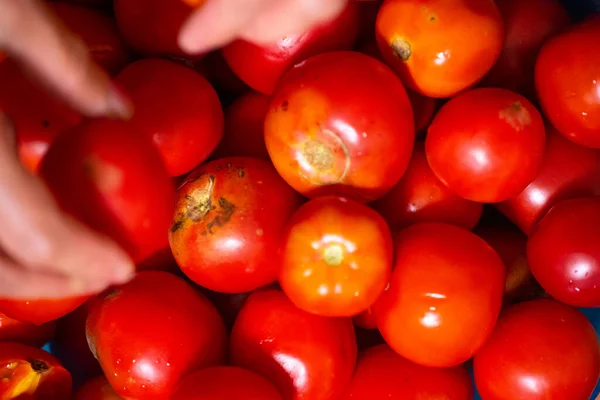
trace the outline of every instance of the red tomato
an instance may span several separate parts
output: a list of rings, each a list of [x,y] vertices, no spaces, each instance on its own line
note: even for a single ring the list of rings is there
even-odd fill
[[[126,249],[135,261],[141,261],[164,248],[168,239],[167,233],[173,210],[173,186],[159,155],[148,138],[135,130],[131,124],[117,121],[100,119],[89,121],[57,136],[41,164],[40,173],[61,206],[69,213],[86,223],[92,228],[110,237]]]
[[[397,354],[388,345],[379,345],[363,351],[359,356],[354,376],[346,394],[341,399],[354,399],[358,400],[375,399],[404,400],[431,399],[458,400],[472,400],[474,391],[470,376],[466,369],[462,366],[444,369],[421,366],[403,358]]]
[[[41,349],[17,343],[0,343],[0,393],[0,399],[7,400],[11,399],[26,400],[48,400],[69,399],[71,392],[71,376],[53,356]]]
[[[81,305],[88,299],[88,296],[80,296],[61,299],[46,299],[28,300],[0,299],[0,312],[10,317],[20,321],[27,322],[39,325],[55,320],[69,313]]]
[[[368,330],[372,330],[377,329],[377,325],[374,313],[371,306],[368,309],[357,315],[353,317],[353,321],[356,326],[360,328]]]
[[[265,143],[276,168],[282,177],[299,192],[309,197],[331,194],[346,196],[362,202],[372,201],[382,196],[396,184],[407,168],[414,142],[414,129],[412,109],[404,87],[395,75],[380,62],[363,54],[351,52],[333,52],[312,57],[288,73],[273,98],[265,123]]]
[[[231,68],[244,82],[257,91],[269,95],[273,93],[284,74],[296,64],[314,55],[336,50],[348,50],[352,48],[358,33],[359,11],[357,4],[349,1],[347,7],[337,18],[324,24],[318,25],[302,34],[284,36],[276,43],[270,46],[262,47],[243,40],[237,40],[223,48],[223,55]]]
[[[232,400],[237,399],[242,400],[282,400],[281,396],[273,384],[261,376],[253,372],[241,368],[228,366],[220,366],[201,370],[191,374],[182,379],[177,390],[171,398],[181,400]]]
[[[540,52],[535,66],[535,80],[538,96],[543,110],[550,121],[561,133],[574,142],[587,147],[600,148],[600,53],[589,49],[595,49],[600,41],[600,18],[592,18],[559,35],[552,38],[545,43]]]
[[[104,376],[99,376],[86,382],[84,385],[80,386],[74,395],[73,400],[123,400],[123,398],[116,394],[116,393]]]
[[[373,203],[373,207],[385,218],[392,230],[399,230],[417,222],[443,222],[462,227],[469,230],[473,229],[482,215],[483,205],[478,203],[467,200],[455,194],[440,181],[429,167],[423,146],[418,142],[408,168],[405,174],[391,191],[382,198]]]
[[[269,161],[246,157],[232,157],[216,160],[201,166],[189,175],[179,189],[174,220],[169,234],[172,251],[179,266],[188,277],[198,284],[211,290],[229,293],[240,293],[247,292],[276,281],[280,263],[277,255],[285,224],[300,204],[301,198],[281,179]]]
[[[536,178],[518,195],[494,206],[505,215],[525,233],[530,234],[535,224],[547,213],[550,208],[560,201],[569,198],[600,195],[600,155],[598,151],[577,145],[566,139],[552,127],[548,126],[545,155],[541,169]]]
[[[49,322],[41,325],[37,325],[27,322],[17,320],[0,313],[0,342],[17,342],[36,347],[42,346],[50,340],[54,336],[56,325],[54,322]]]
[[[541,299],[515,305],[505,311],[499,320],[496,329],[487,342],[474,358],[474,369],[476,385],[484,400],[548,399],[589,400],[600,374],[600,357],[596,335],[592,326],[582,313],[577,310],[549,299]]]
[[[220,364],[225,360],[226,334],[224,325],[214,306],[202,295],[182,279],[168,273],[156,271],[145,271],[140,273],[129,283],[107,292],[94,303],[87,318],[87,336],[90,347],[97,357],[108,380],[118,394],[127,398],[166,398],[171,394],[180,377],[199,368]]]
[[[250,295],[243,307],[234,326],[230,342],[230,359],[233,364],[257,372],[275,384],[285,400],[333,400],[341,396],[351,379],[357,355],[356,340],[351,320],[347,318],[325,318],[308,313],[296,308],[284,294],[276,290],[261,290]]]
[[[207,80],[198,73],[188,68],[166,60],[156,59],[145,59],[131,64],[118,75],[117,81],[132,97],[136,112],[131,121],[139,130],[149,136],[159,150],[171,176],[178,176],[188,172],[207,159],[210,154],[217,146],[223,135],[223,114],[218,96]]]
[[[532,182],[540,170],[543,160],[545,144],[545,127],[540,113],[526,98],[518,94],[504,89],[492,88],[481,88],[464,93],[451,100],[441,108],[429,128],[426,140],[426,153],[429,164],[436,176],[454,192],[463,198],[484,203],[500,202],[516,195]]]
[[[430,0],[426,2],[419,0],[385,0],[379,12],[376,31],[378,44],[386,61],[399,75],[408,87],[428,97],[450,97],[473,85],[491,69],[501,52],[503,41],[503,20],[494,0]]]
[[[460,364],[472,357],[492,332],[501,308],[505,279],[505,268],[498,254],[482,239],[467,230],[447,224],[435,223],[420,223],[412,226],[400,232],[395,238],[395,263],[390,285],[373,307],[379,329],[387,343],[402,356],[421,365],[436,367],[448,367]]]
[[[600,197],[570,199],[561,201],[544,216],[530,235],[527,245],[527,258],[531,271],[539,283],[553,298],[567,304],[580,307],[600,307],[600,248],[598,244],[600,240]]]

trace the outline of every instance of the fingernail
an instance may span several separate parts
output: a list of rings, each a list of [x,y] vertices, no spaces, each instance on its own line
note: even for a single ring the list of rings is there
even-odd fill
[[[135,275],[135,264],[127,263],[120,267],[115,270],[112,278],[112,282],[116,284],[121,284],[129,282]]]
[[[108,116],[110,117],[128,120],[133,116],[133,104],[131,100],[120,87],[116,83],[112,83],[108,93],[107,103],[108,107]]]

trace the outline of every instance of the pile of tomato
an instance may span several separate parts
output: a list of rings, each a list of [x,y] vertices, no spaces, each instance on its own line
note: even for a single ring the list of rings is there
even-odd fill
[[[177,0],[74,0],[47,4],[85,42],[91,54],[131,100],[136,110],[131,120],[87,119],[44,91],[9,58],[0,62],[0,107],[13,119],[21,162],[45,182],[64,211],[124,247],[139,268],[134,280],[98,294],[66,299],[0,299],[0,399],[348,400],[471,400],[477,394],[484,400],[589,400],[600,375],[600,354],[596,332],[580,309],[600,306],[600,16],[574,20],[557,0],[351,0],[338,18],[264,48],[241,40],[192,58],[177,48],[178,28],[201,2]],[[39,348],[49,341],[51,353]]]

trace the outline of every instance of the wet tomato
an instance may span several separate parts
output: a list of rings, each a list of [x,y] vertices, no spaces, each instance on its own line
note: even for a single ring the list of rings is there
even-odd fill
[[[491,69],[501,52],[503,41],[503,20],[494,0],[430,0],[426,2],[419,0],[386,0],[381,7],[377,20],[377,41],[385,60],[399,75],[408,87],[426,96],[443,98],[453,96],[476,83]]]
[[[307,202],[294,214],[288,223],[282,246],[282,258],[279,282],[284,292],[297,307],[315,314],[332,317],[350,317],[358,314],[369,308],[381,294],[388,282],[391,273],[393,244],[390,231],[384,219],[375,211],[363,204],[348,199],[335,196],[325,196]]]
[[[77,389],[73,397],[73,400],[123,400],[123,398],[116,394],[116,393],[104,376],[100,375],[88,381]]]
[[[422,366],[414,363],[401,357],[388,346],[384,344],[367,349],[360,354],[352,381],[343,400],[387,399],[394,400],[433,399],[458,400],[471,400],[473,396],[473,386],[470,377],[464,365],[450,368],[434,368]]]
[[[161,154],[171,176],[177,176],[187,173],[204,161],[217,146],[223,135],[223,114],[217,93],[205,78],[193,70],[170,61],[159,59],[145,59],[131,64],[118,75],[116,81],[131,95],[136,112],[130,123],[151,138]]]
[[[168,273],[156,271],[139,272],[131,282],[104,293],[92,306],[87,319],[87,336],[90,347],[96,355],[109,382],[118,394],[127,398],[168,398],[182,376],[199,368],[220,364],[225,360],[226,334],[224,325],[216,309],[203,295],[183,280]]]
[[[500,318],[493,334],[474,358],[474,369],[476,385],[484,400],[547,399],[589,400],[596,384],[600,371],[600,357],[596,335],[592,326],[583,314],[577,310],[550,299],[541,299],[517,304],[506,310]]]
[[[448,367],[460,364],[472,357],[492,332],[501,308],[505,281],[505,268],[498,254],[482,239],[467,230],[447,224],[435,223],[422,223],[410,226],[395,236],[395,263],[390,285],[373,307],[379,329],[387,343],[398,353],[409,360],[426,366],[439,367]]]
[[[314,315],[298,309],[282,292],[275,290],[260,290],[251,294],[244,305],[234,326],[230,342],[230,358],[233,364],[257,372],[275,384],[285,400],[333,400],[341,396],[351,379],[357,355],[356,340],[351,318],[328,318]]]
[[[25,322],[29,322],[38,325],[55,320],[71,312],[85,302],[89,298],[86,296],[80,296],[61,299],[46,300],[42,299],[28,300],[0,299],[0,312],[11,318]]]
[[[49,322],[41,325],[37,325],[27,322],[17,320],[0,313],[0,342],[17,342],[36,347],[42,346],[50,340],[54,336],[56,324],[53,322]]]
[[[441,108],[429,128],[426,140],[426,153],[429,164],[436,176],[454,192],[464,198],[483,203],[493,203],[505,200],[518,194],[535,179],[542,165],[545,146],[545,127],[540,113],[525,97],[505,89],[491,88],[479,88],[462,94],[452,99]]]
[[[280,175],[293,187],[301,193],[309,197],[331,194],[341,195],[363,202],[372,201],[382,196],[393,187],[404,173],[408,165],[415,137],[412,110],[407,94],[400,80],[384,64],[373,58],[356,52],[333,52],[312,57],[289,72],[274,95],[265,123],[265,141],[272,160]]]
[[[172,251],[181,270],[196,283],[211,290],[230,293],[247,292],[276,281],[280,263],[278,256],[280,242],[286,222],[300,205],[301,197],[283,181],[269,161],[246,157],[232,157],[216,160],[201,166],[191,173],[178,190],[176,210],[169,236]]]

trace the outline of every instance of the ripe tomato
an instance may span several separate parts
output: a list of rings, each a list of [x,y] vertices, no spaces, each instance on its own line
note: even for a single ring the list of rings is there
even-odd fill
[[[494,205],[526,234],[530,234],[534,226],[547,212],[554,205],[561,200],[577,197],[600,195],[600,155],[598,151],[580,146],[568,140],[561,135],[552,127],[547,125],[546,148],[541,169],[536,178],[519,194],[503,202]]]
[[[328,318],[314,315],[296,308],[284,294],[277,290],[260,290],[251,294],[244,305],[234,326],[230,341],[230,357],[232,364],[257,372],[274,383],[285,400],[328,400],[337,399],[343,392],[351,380],[357,355],[356,340],[351,320],[347,318]]]
[[[428,164],[422,143],[417,143],[408,168],[405,174],[389,193],[382,198],[373,203],[373,207],[385,218],[392,230],[399,230],[417,222],[443,222],[462,227],[469,230],[473,229],[482,215],[483,205],[478,203],[467,200],[455,194],[442,183],[435,175]]]
[[[333,52],[312,57],[288,73],[273,98],[265,123],[265,143],[276,168],[282,177],[299,192],[309,197],[331,194],[346,196],[362,202],[372,201],[382,196],[396,184],[407,168],[414,142],[414,126],[411,106],[405,90],[398,78],[382,63],[366,55],[352,52]]]
[[[17,320],[0,313],[0,342],[17,342],[36,347],[42,346],[50,340],[54,336],[56,325],[54,322],[49,322],[41,325],[37,325],[27,322]]]
[[[76,128],[64,132],[57,136],[42,162],[40,172],[58,202],[67,212],[118,242],[131,256],[135,261],[141,261],[164,248],[168,239],[166,234],[173,211],[174,190],[171,181],[159,155],[154,148],[149,138],[137,132],[131,124],[112,120],[97,119],[88,121]]]
[[[182,279],[168,273],[156,271],[142,271],[128,283],[105,293],[92,306],[87,319],[87,336],[89,345],[99,361],[108,380],[118,394],[127,398],[168,398],[180,378],[184,375],[199,368],[220,364],[225,360],[226,334],[224,325],[214,306],[202,295]]]
[[[71,379],[70,375],[53,356],[41,349],[17,343],[6,342],[0,344],[0,398],[5,399],[42,400],[69,399],[71,392]]]
[[[179,384],[177,389],[171,398],[179,400],[231,400],[235,399],[252,400],[282,400],[281,396],[273,384],[261,376],[253,372],[241,368],[229,366],[219,366],[203,369],[191,374],[183,378]]]
[[[491,69],[501,52],[503,41],[503,20],[494,0],[430,0],[426,2],[419,0],[386,0],[381,7],[377,19],[377,41],[385,60],[399,75],[408,87],[428,97],[450,97],[473,85]]]
[[[369,330],[373,330],[377,329],[377,325],[374,313],[372,307],[369,307],[368,309],[357,315],[353,317],[353,321],[356,326],[363,329]]]
[[[281,179],[269,161],[246,157],[232,157],[216,160],[201,166],[189,175],[178,191],[175,216],[169,233],[171,248],[178,264],[184,273],[196,283],[211,290],[229,293],[240,293],[247,292],[276,281],[280,263],[277,256],[285,224],[300,204],[301,198]]]
[[[72,297],[61,299],[45,299],[28,300],[0,299],[0,312],[11,318],[21,321],[39,325],[55,320],[71,312],[85,302],[89,296],[80,296],[78,297]]]
[[[397,354],[388,346],[384,344],[367,349],[360,354],[352,381],[343,399],[353,399],[357,400],[374,399],[406,400],[423,399],[471,400],[473,396],[473,386],[469,374],[464,366],[460,366],[444,369],[421,366],[403,358]]]
[[[402,356],[421,365],[436,367],[448,367],[460,364],[472,357],[492,332],[501,308],[505,279],[505,268],[498,254],[482,239],[467,230],[447,224],[435,223],[423,223],[410,226],[395,236],[395,263],[390,285],[373,307],[379,329],[387,343]]]
[[[390,231],[384,219],[375,211],[363,204],[337,196],[325,196],[307,202],[296,212],[288,223],[282,244],[282,258],[279,282],[284,292],[298,308],[319,315],[333,317],[350,317],[358,314],[369,308],[381,294],[389,280],[391,270],[393,245]]]
[[[136,111],[131,122],[139,131],[145,133],[151,138],[161,154],[171,176],[178,176],[188,172],[207,159],[210,154],[217,146],[223,135],[223,114],[218,96],[207,80],[198,73],[188,68],[166,60],[156,59],[145,59],[131,64],[119,74],[116,80],[131,95]]]
[[[429,128],[426,140],[426,153],[429,164],[436,176],[458,195],[467,199],[484,203],[500,202],[516,195],[532,182],[540,170],[543,160],[545,144],[545,127],[540,113],[525,97],[505,89],[491,88],[480,88],[462,94],[451,100],[441,108]]]
[[[600,41],[600,18],[592,18],[559,35],[552,38],[545,43],[540,52],[535,66],[535,80],[538,96],[543,110],[550,121],[561,133],[574,142],[587,147],[600,148],[600,53],[589,50],[595,48]]]
[[[547,399],[589,400],[600,374],[600,357],[596,335],[592,326],[582,313],[577,310],[549,299],[540,299],[515,305],[505,311],[500,318],[493,334],[474,358],[474,369],[476,385],[484,400]]]
[[[527,257],[531,271],[539,283],[553,298],[567,304],[580,307],[600,307],[600,248],[598,244],[600,240],[600,197],[583,198],[563,200],[556,205],[544,216],[530,235],[527,245]]]
[[[116,393],[104,376],[100,375],[88,381],[77,389],[73,397],[73,400],[123,400],[123,398],[116,394]]]

